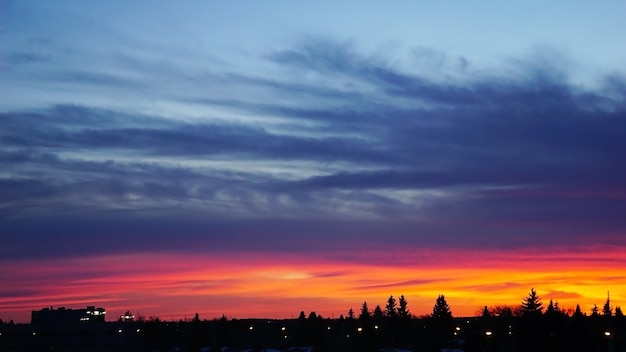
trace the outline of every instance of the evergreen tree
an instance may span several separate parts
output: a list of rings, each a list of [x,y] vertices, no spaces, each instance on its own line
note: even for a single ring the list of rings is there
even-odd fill
[[[482,311],[481,316],[484,318],[489,318],[491,315],[490,310],[489,312],[488,306],[484,306],[483,310]]]
[[[381,305],[377,305],[374,310],[373,315],[374,319],[375,319],[378,321],[382,320],[384,314],[380,306]]]
[[[595,303],[594,306],[592,309],[591,313],[591,317],[598,317],[599,315],[599,309]]]
[[[452,318],[452,314],[443,294],[439,295],[433,308],[432,318],[436,319],[450,319]]]
[[[398,302],[399,306],[397,310],[397,313],[400,318],[409,318],[410,316],[410,312],[408,309],[408,303],[404,296],[405,295],[401,295]]]
[[[584,316],[581,309],[579,303],[578,305],[577,303],[576,308],[573,314],[573,317],[578,318],[580,318]]]
[[[521,313],[526,316],[540,315],[543,309],[541,298],[537,294],[534,288],[531,288],[529,295],[522,301],[521,308]]]
[[[612,315],[612,308],[610,305],[610,300],[607,296],[607,299],[603,308],[603,315],[607,317],[613,316]]]
[[[545,315],[549,317],[553,317],[557,315],[558,314],[557,307],[553,302],[553,300],[551,299],[547,308],[546,307]]]
[[[385,316],[392,318],[396,316],[397,314],[397,307],[395,298],[394,298],[392,294],[388,299],[385,308]]]
[[[197,313],[196,312],[193,320],[194,322],[198,322],[200,321],[199,314]]]
[[[615,309],[615,317],[619,318],[623,318],[624,316],[623,312],[622,311],[620,306],[616,306]]]
[[[348,319],[353,320],[354,318],[354,312],[352,308],[350,308],[348,312]]]
[[[304,311],[301,311],[298,318],[300,320],[306,320],[306,316]]]
[[[360,314],[359,319],[365,321],[369,320],[371,317],[371,312],[368,307],[367,302],[364,301],[362,305]]]
[[[308,317],[308,319],[312,321],[316,319],[317,319],[317,314],[313,311],[311,311]]]

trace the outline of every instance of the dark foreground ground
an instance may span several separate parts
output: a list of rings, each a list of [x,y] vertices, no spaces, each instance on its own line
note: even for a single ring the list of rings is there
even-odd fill
[[[164,322],[160,321],[48,323],[42,324],[0,324],[0,352],[57,351],[136,351],[140,352],[173,351],[354,351],[590,351],[626,351],[626,324],[622,317],[571,317],[564,315],[551,317],[540,316],[536,317],[456,318],[445,320],[436,320],[431,318],[415,319],[388,319],[363,321],[354,319],[320,319],[262,320],[258,319]]]

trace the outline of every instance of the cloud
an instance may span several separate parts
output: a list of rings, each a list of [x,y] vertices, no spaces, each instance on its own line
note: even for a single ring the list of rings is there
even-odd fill
[[[87,243],[105,234],[120,233],[105,239],[129,251],[147,248],[168,250],[257,248],[304,251],[362,241],[366,244],[380,244],[389,236],[415,246],[535,246],[539,243],[591,243],[590,232],[609,242],[623,244],[618,235],[626,226],[623,216],[626,170],[622,154],[626,147],[626,111],[623,75],[609,74],[604,85],[595,88],[570,84],[567,73],[551,67],[549,57],[525,62],[522,73],[480,73],[468,62],[453,76],[420,75],[420,70],[395,65],[383,57],[361,54],[349,44],[317,39],[263,57],[280,75],[239,72],[214,72],[210,76],[225,85],[219,97],[196,89],[202,80],[189,80],[189,88],[174,98],[177,103],[205,111],[195,116],[135,112],[129,109],[60,104],[42,108],[2,111],[0,137],[0,231],[12,234],[7,249],[26,245],[23,238],[39,238],[43,244],[32,252],[47,256],[47,246],[60,236],[70,236],[73,250],[95,251]],[[124,84],[115,77],[86,75],[83,83],[104,88]],[[425,65],[436,65],[437,55],[422,49],[413,55],[425,55]],[[169,246],[174,232],[181,243]],[[210,89],[217,83],[205,82]]]

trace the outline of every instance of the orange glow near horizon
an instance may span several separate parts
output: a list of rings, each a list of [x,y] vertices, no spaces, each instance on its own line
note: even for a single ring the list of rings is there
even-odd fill
[[[363,254],[372,259],[367,262],[317,258],[293,255],[248,253],[203,256],[186,254],[137,254],[39,262],[31,261],[17,263],[12,270],[1,273],[6,277],[0,301],[0,319],[21,322],[30,321],[30,311],[50,306],[76,308],[92,305],[106,307],[110,320],[129,310],[138,315],[168,320],[190,318],[197,312],[204,319],[218,318],[223,315],[238,318],[296,318],[300,311],[314,311],[326,317],[338,317],[352,308],[357,315],[364,300],[373,309],[377,304],[383,307],[389,294],[397,297],[404,294],[414,315],[430,314],[437,295],[444,294],[455,316],[473,316],[485,305],[518,305],[531,288],[536,288],[546,306],[551,298],[565,309],[573,309],[578,303],[587,313],[594,304],[602,306],[610,290],[613,307],[626,303],[626,251],[622,248],[595,248],[584,252],[560,252],[446,251],[424,250],[408,254],[404,251],[371,251]],[[404,253],[401,259],[394,253]]]

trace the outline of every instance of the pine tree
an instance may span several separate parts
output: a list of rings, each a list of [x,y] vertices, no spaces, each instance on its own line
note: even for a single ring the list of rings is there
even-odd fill
[[[398,302],[399,306],[397,310],[397,313],[400,318],[409,318],[410,316],[410,312],[408,309],[408,303],[404,296],[405,295],[401,295]]]
[[[377,305],[374,310],[373,315],[374,319],[375,319],[378,321],[382,320],[382,319],[384,316],[384,314],[380,306],[381,305]]]
[[[483,310],[482,311],[481,316],[484,318],[489,318],[491,315],[490,310],[489,312],[488,306],[484,306]]]
[[[573,317],[578,318],[580,318],[584,316],[581,309],[579,303],[578,305],[577,303],[576,308],[573,314]]]
[[[450,319],[452,318],[452,314],[443,294],[439,295],[433,308],[432,318],[436,319]]]
[[[547,308],[546,307],[545,315],[549,317],[553,317],[557,315],[558,315],[558,304],[554,304],[552,299],[551,299]]]
[[[359,319],[365,321],[370,319],[371,317],[371,312],[368,307],[367,302],[364,301],[362,305],[360,314]]]
[[[352,308],[350,308],[348,312],[348,318],[349,320],[353,320],[354,318],[354,312]]]
[[[607,317],[613,316],[612,315],[612,308],[610,305],[610,300],[607,296],[607,299],[603,308],[603,315]]]
[[[522,301],[521,308],[521,313],[526,316],[540,315],[543,309],[541,298],[537,294],[534,288],[531,288],[529,295]]]
[[[392,318],[396,316],[397,314],[397,307],[395,298],[394,298],[392,294],[388,299],[385,308],[385,316]]]
[[[595,303],[594,306],[592,309],[591,313],[591,317],[598,317],[599,315],[599,309]]]
[[[624,317],[624,315],[622,311],[620,306],[616,306],[615,309],[615,316],[616,318],[620,318],[620,319]]]

